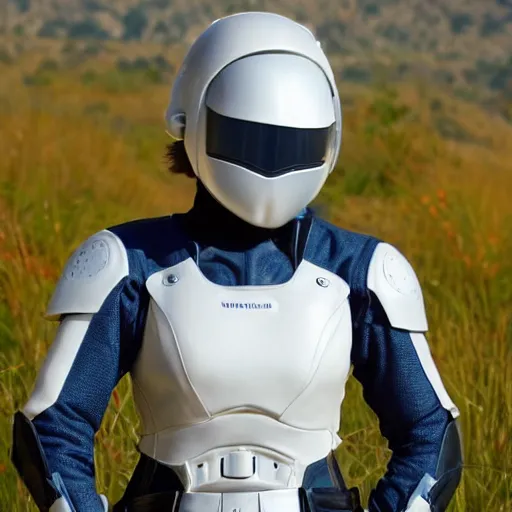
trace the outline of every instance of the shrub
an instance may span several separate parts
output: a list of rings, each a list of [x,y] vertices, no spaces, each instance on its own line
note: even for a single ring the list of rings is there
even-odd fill
[[[71,25],[68,31],[68,37],[72,39],[100,39],[104,40],[109,38],[109,34],[103,29],[100,26],[95,20],[91,19],[87,19],[80,22],[75,23]]]
[[[143,33],[146,28],[148,23],[148,19],[145,10],[141,7],[136,7],[131,9],[130,9],[123,19],[124,26],[124,30],[123,39],[128,40],[136,40],[141,38]]]
[[[455,13],[450,16],[450,24],[452,32],[456,34],[461,34],[466,32],[468,28],[474,25],[474,20],[472,15],[468,13]]]

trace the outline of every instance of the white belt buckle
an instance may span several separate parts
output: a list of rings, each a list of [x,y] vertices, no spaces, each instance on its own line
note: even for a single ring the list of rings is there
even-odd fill
[[[255,492],[264,489],[273,490],[285,488],[295,487],[295,482],[293,466],[283,460],[279,462],[270,456],[255,452],[247,448],[238,448],[210,454],[187,462],[188,479],[190,483],[186,490],[190,492],[222,492],[228,490],[235,492]],[[235,491],[233,485],[241,490]],[[240,484],[234,484],[238,480]]]
[[[255,473],[256,467],[256,459],[252,452],[245,450],[238,450],[229,453],[220,459],[221,469],[221,476],[233,479],[243,479],[251,477]]]

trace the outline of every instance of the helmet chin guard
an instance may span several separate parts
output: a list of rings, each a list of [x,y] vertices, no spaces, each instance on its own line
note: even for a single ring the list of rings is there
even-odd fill
[[[187,55],[174,86],[167,114],[168,131],[174,138],[184,138],[185,147],[195,173],[212,195],[226,208],[247,222],[260,227],[275,228],[287,223],[315,198],[335,165],[341,140],[341,107],[332,71],[326,58],[310,31],[285,17],[266,13],[242,13],[219,20],[210,26],[196,41]]]

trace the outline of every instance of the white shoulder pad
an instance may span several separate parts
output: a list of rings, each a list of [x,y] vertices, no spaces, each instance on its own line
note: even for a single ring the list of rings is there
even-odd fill
[[[419,332],[424,332],[428,331],[428,326],[421,287],[414,270],[405,257],[394,247],[385,243],[378,243],[369,265],[368,272],[367,286],[378,298],[392,326],[396,328]]]
[[[122,278],[128,275],[128,259],[126,250],[120,239],[113,233],[107,230],[103,230],[90,237],[71,256],[66,265],[49,304],[45,317],[52,320],[58,319],[62,314],[95,313],[99,310],[105,299]]]

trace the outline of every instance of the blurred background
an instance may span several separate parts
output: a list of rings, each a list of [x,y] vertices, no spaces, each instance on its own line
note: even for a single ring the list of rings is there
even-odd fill
[[[12,413],[24,403],[55,332],[55,325],[41,318],[66,259],[83,239],[105,227],[137,218],[188,210],[193,200],[194,182],[168,174],[163,160],[167,138],[163,116],[173,78],[188,46],[211,21],[227,14],[247,10],[272,11],[286,15],[312,28],[328,54],[337,77],[344,110],[344,137],[339,164],[316,202],[321,213],[339,226],[377,236],[397,246],[414,265],[423,287],[431,329],[429,336],[432,352],[449,392],[460,408],[467,469],[450,511],[511,512],[512,503],[512,0],[216,0],[0,0],[0,510],[25,512],[36,510],[9,461]],[[365,498],[384,470],[389,456],[375,417],[362,400],[360,386],[350,379],[340,434],[344,442],[336,453],[349,484],[359,486]],[[138,425],[131,398],[129,381],[124,378],[114,393],[96,442],[97,488],[113,501],[119,498],[135,464]]]

